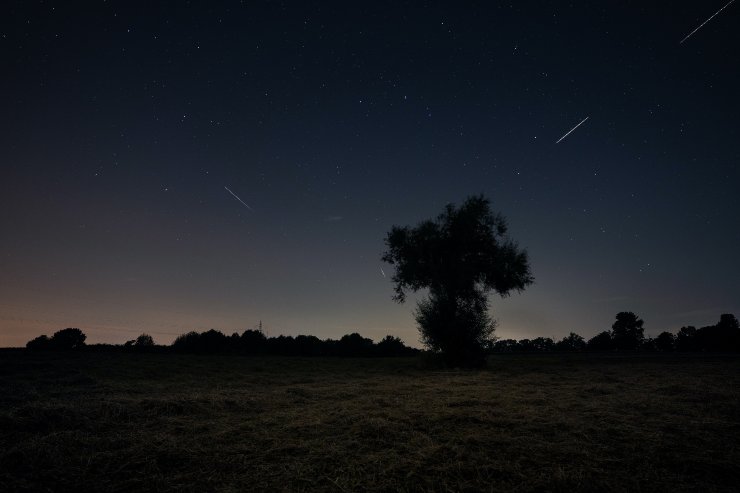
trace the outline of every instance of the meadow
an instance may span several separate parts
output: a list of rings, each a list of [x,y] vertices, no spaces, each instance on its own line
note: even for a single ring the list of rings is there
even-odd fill
[[[0,352],[0,491],[464,491],[736,491],[740,481],[740,359],[736,356],[663,354],[607,355],[590,354],[498,355],[490,357],[488,368],[476,371],[421,369],[418,358],[300,358],[80,352],[61,354],[4,350]]]

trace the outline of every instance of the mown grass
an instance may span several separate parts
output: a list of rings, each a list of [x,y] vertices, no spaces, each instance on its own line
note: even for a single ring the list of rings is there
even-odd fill
[[[736,491],[740,481],[740,361],[737,357],[672,355],[602,356],[595,355],[495,356],[483,371],[439,371],[418,369],[416,359],[317,359],[147,354],[96,354],[43,355],[0,351],[0,491],[142,491],[315,491]]]

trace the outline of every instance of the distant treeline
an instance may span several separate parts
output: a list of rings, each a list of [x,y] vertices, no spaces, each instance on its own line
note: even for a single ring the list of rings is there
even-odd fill
[[[337,340],[330,339],[322,340],[317,337],[308,335],[267,337],[259,330],[245,330],[242,334],[234,333],[230,336],[214,329],[203,332],[189,332],[178,336],[170,346],[157,345],[149,334],[142,334],[137,338],[122,345],[103,344],[85,345],[86,336],[79,328],[68,328],[56,332],[50,337],[43,335],[28,342],[26,347],[31,350],[74,350],[78,349],[108,351],[165,352],[208,354],[280,355],[291,356],[345,356],[360,357],[379,356],[383,357],[412,355],[418,353],[418,349],[406,346],[400,338],[389,335],[377,343],[356,333],[348,334]]]
[[[587,340],[573,332],[559,341],[546,337],[516,340],[512,339],[498,339],[490,345],[490,353],[537,352],[612,351],[641,351],[664,352],[676,351],[689,352],[740,352],[740,326],[736,317],[732,314],[722,314],[717,324],[698,328],[691,326],[682,327],[676,334],[666,331],[653,338],[644,336],[644,322],[631,312],[619,312],[611,331],[604,331]]]
[[[348,334],[337,340],[329,339],[323,340],[310,335],[266,337],[262,331],[249,329],[240,334],[235,333],[229,336],[215,329],[202,332],[189,332],[178,336],[170,346],[156,345],[152,337],[146,333],[121,345],[103,344],[85,345],[86,336],[78,327],[59,330],[50,337],[43,335],[28,342],[26,347],[31,350],[69,350],[78,349],[110,351],[172,352],[206,354],[229,354],[305,356],[405,356],[417,354],[420,350],[406,346],[398,337],[388,335],[377,343],[356,333]],[[487,347],[488,353],[513,353],[606,351],[703,352],[740,352],[740,326],[734,314],[722,314],[717,324],[698,328],[691,326],[682,327],[676,334],[666,331],[653,338],[644,336],[644,322],[631,312],[619,312],[611,330],[601,332],[588,340],[573,332],[559,341],[546,337],[516,340],[512,339],[501,339],[493,341]]]

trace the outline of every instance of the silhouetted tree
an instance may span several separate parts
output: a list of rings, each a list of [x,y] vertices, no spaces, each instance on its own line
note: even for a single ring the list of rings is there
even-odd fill
[[[496,327],[488,314],[488,294],[493,291],[504,297],[514,290],[520,291],[533,282],[526,253],[507,237],[507,225],[502,215],[492,213],[488,200],[482,196],[469,197],[458,209],[452,203],[434,220],[424,221],[414,228],[394,226],[386,237],[387,250],[381,259],[395,266],[395,301],[404,303],[406,290],[417,291],[428,287],[430,296],[419,303],[415,316],[422,335],[422,342],[432,350],[443,352],[448,364],[454,366],[476,366],[483,363],[483,349]]]
[[[527,338],[519,340],[515,347],[515,351],[522,352],[530,352],[534,351],[534,344],[532,340]]]
[[[41,335],[33,339],[26,344],[26,348],[32,350],[46,350],[51,349],[51,343],[49,337],[45,335]]]
[[[729,331],[733,332],[740,330],[740,323],[734,314],[722,314],[718,323],[718,326]]]
[[[517,350],[518,342],[513,339],[501,339],[494,342],[492,348],[493,352],[502,353],[509,353],[513,352]]]
[[[676,336],[675,345],[676,350],[681,351],[695,351],[699,350],[698,344],[696,338],[697,329],[693,326],[685,326],[681,328]]]
[[[359,333],[352,333],[344,336],[339,340],[338,349],[341,356],[368,356],[372,354],[375,345],[371,339],[362,337]]]
[[[386,335],[376,346],[376,351],[379,356],[401,356],[409,353],[408,349],[404,344],[400,338],[390,335]]]
[[[642,351],[649,352],[654,352],[658,351],[656,339],[649,337],[644,337],[638,349]]]
[[[658,351],[668,352],[669,351],[673,351],[675,343],[676,338],[671,332],[664,331],[659,334],[655,340],[655,346]]]
[[[54,333],[50,340],[50,345],[53,349],[64,350],[69,350],[81,348],[85,345],[86,335],[78,328],[65,328]]]
[[[144,333],[136,338],[134,345],[139,348],[150,347],[155,346],[154,341],[152,336]]]
[[[294,340],[294,344],[296,348],[296,354],[302,356],[321,356],[326,353],[323,342],[318,337],[311,335],[297,335]]]
[[[266,338],[263,332],[257,330],[249,329],[243,332],[241,336],[241,341],[240,343],[243,351],[248,354],[258,354],[265,351],[266,342]]]
[[[737,319],[733,314],[722,314],[717,325],[716,333],[717,343],[716,345],[720,351],[740,351],[740,324]]]
[[[218,330],[211,329],[202,333],[192,331],[181,335],[176,338],[172,345],[173,349],[177,351],[186,352],[199,353],[203,354],[208,353],[218,353],[235,352],[239,349],[230,344],[231,339]]]
[[[704,351],[724,352],[740,350],[740,327],[738,327],[738,322],[734,315],[730,314],[724,314],[720,316],[720,321],[715,325],[703,327],[697,330],[695,336],[696,349]]]
[[[612,340],[615,349],[622,350],[633,350],[639,348],[644,338],[643,320],[639,319],[633,312],[619,312],[616,316],[616,320],[612,326]]]
[[[603,351],[612,350],[614,347],[611,333],[608,331],[603,331],[587,341],[587,350],[599,351]]]
[[[583,351],[586,347],[586,343],[583,337],[573,332],[569,332],[571,333],[555,344],[555,349],[562,351]]]
[[[229,345],[229,340],[227,336],[218,330],[211,329],[202,333],[201,333],[198,341],[199,343],[199,352],[209,353],[224,352],[228,352],[232,349]]]
[[[539,352],[549,352],[553,350],[554,346],[554,342],[552,338],[546,337],[538,337],[534,339],[533,338],[532,342],[534,349],[534,351]]]
[[[290,336],[279,335],[278,337],[274,337],[267,339],[268,351],[270,354],[274,354],[290,356],[296,356],[297,354],[294,338]]]
[[[173,341],[172,346],[176,351],[189,352],[195,352],[199,345],[200,334],[194,331],[191,331],[180,335]]]

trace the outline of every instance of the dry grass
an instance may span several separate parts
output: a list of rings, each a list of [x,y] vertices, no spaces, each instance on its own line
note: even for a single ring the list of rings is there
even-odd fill
[[[0,491],[48,490],[325,491],[681,491],[733,491],[740,482],[740,359],[720,356],[497,356],[483,372],[418,370],[415,359],[304,359],[115,354],[41,355],[1,352],[0,357]]]

